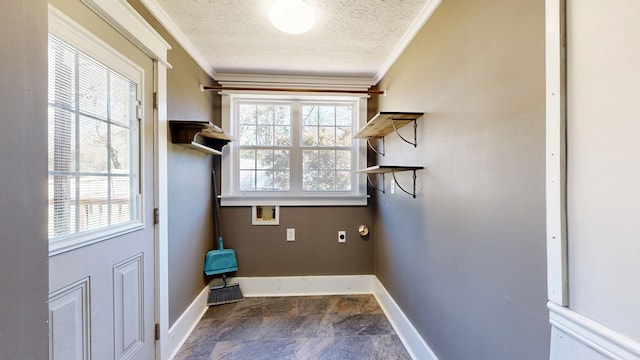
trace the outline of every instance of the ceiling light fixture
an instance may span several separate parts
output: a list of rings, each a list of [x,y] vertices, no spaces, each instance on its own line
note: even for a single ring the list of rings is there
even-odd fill
[[[315,22],[315,16],[311,7],[301,0],[277,0],[271,7],[269,11],[269,16],[271,23],[279,30],[291,34],[300,34],[306,32],[312,28]]]

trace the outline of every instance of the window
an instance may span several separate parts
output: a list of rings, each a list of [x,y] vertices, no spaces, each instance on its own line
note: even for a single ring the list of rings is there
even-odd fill
[[[78,238],[88,234],[94,239],[109,233],[114,233],[140,224],[138,206],[140,194],[139,171],[138,87],[137,83],[50,33],[49,37],[48,132],[48,159],[49,238],[52,243],[71,239],[78,243]]]
[[[227,99],[229,108],[228,116],[229,124],[223,124],[237,139],[229,145],[223,158],[223,174],[222,205],[362,205],[366,205],[366,189],[359,176],[353,172],[365,163],[362,157],[365,152],[353,138],[361,122],[361,106],[367,104],[359,98],[317,98],[306,97],[291,99],[273,96],[252,97],[236,95]]]

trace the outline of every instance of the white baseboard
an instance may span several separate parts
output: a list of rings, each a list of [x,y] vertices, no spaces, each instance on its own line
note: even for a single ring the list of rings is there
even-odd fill
[[[413,325],[393,299],[379,280],[376,277],[374,280],[373,293],[385,314],[394,328],[396,332],[413,359],[428,360],[437,360],[437,357],[417,331]]]
[[[279,277],[238,277],[230,279],[230,283],[238,283],[245,297],[298,296],[325,295],[373,294],[401,340],[414,360],[437,360],[436,356],[378,279],[373,275],[341,275],[339,276],[301,276]],[[169,336],[171,359],[175,356],[206,310],[209,289],[207,285],[198,296],[170,329]]]
[[[209,292],[209,286],[206,286],[190,305],[176,321],[171,327],[168,332],[168,353],[171,354],[168,359],[173,359],[176,355],[204,314],[208,308],[207,304]]]
[[[550,322],[553,327],[560,330],[573,338],[585,346],[610,359],[640,360],[640,343],[639,343],[596,322],[587,317],[568,308],[549,302],[548,307],[550,311]],[[567,358],[572,350],[565,347],[562,342],[556,341],[555,345],[552,349],[551,358],[554,359]],[[558,353],[554,355],[554,351]]]
[[[329,295],[356,294],[368,294],[372,293],[372,285],[375,275],[340,275],[338,276],[297,276],[275,277],[238,277],[231,279],[231,283],[239,283],[244,296],[249,297],[292,296]]]

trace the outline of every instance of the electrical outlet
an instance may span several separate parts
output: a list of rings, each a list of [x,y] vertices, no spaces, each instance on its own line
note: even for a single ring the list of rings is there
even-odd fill
[[[391,194],[395,194],[396,192],[396,182],[393,180],[391,180],[390,183],[390,192]]]
[[[287,241],[295,241],[295,228],[287,228]]]
[[[346,242],[346,231],[342,230],[340,231],[338,231],[338,242],[342,243]]]

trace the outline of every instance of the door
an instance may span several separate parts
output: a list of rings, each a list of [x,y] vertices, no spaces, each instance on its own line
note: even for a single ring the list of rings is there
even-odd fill
[[[60,12],[50,13],[49,62],[49,277],[49,305],[50,359],[155,359],[154,229],[153,88],[153,61],[100,18],[79,2],[61,1]]]

